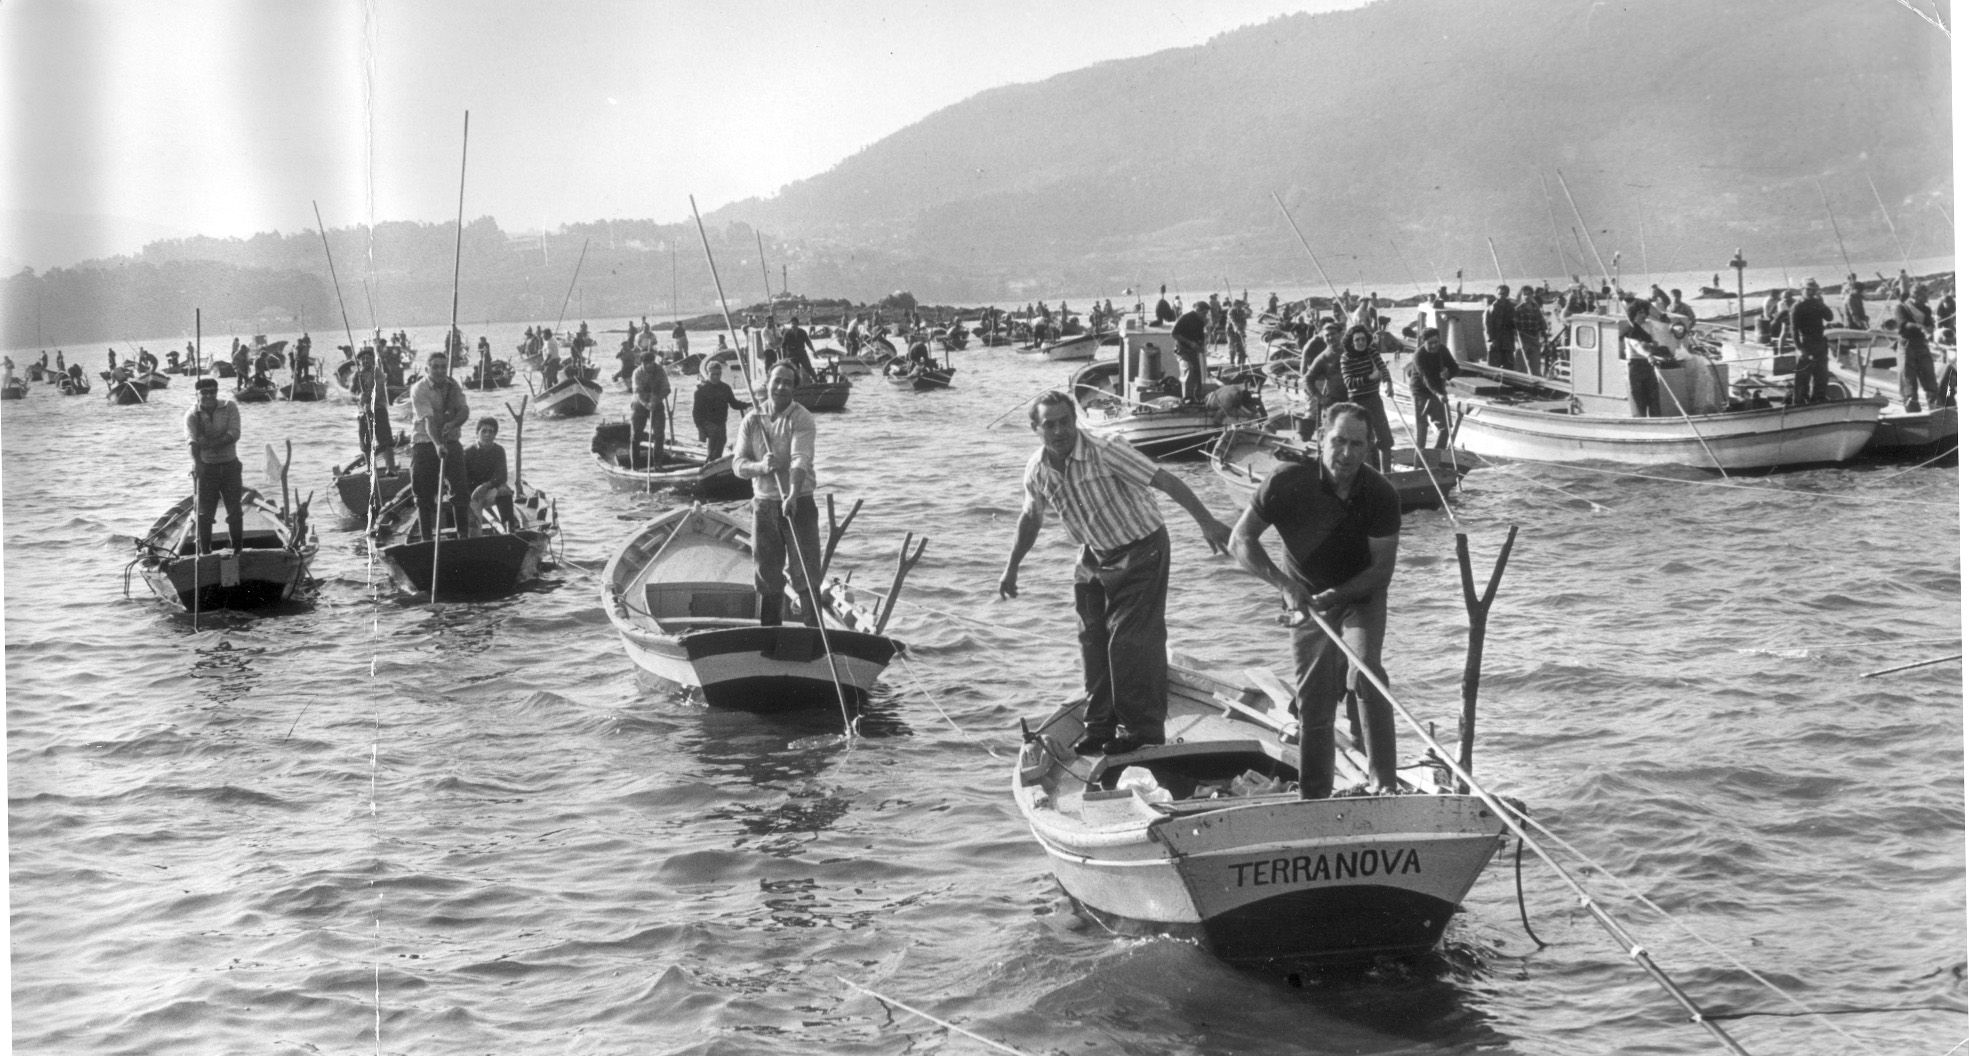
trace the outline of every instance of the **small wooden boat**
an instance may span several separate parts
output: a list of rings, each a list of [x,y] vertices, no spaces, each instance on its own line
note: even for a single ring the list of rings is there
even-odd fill
[[[81,395],[89,393],[92,388],[85,375],[79,372],[60,375],[57,379],[56,384],[59,391],[63,396]]]
[[[1252,424],[1225,429],[1208,452],[1212,469],[1239,501],[1248,500],[1273,469],[1282,462],[1312,462],[1318,459],[1318,444],[1300,440],[1297,436],[1271,432]],[[1393,470],[1383,475],[1395,489],[1403,511],[1441,508],[1445,494],[1455,489],[1467,467],[1457,465],[1450,451],[1430,449],[1422,452],[1419,458],[1413,449],[1392,452]]]
[[[176,502],[137,543],[139,554],[134,564],[151,590],[168,605],[186,611],[253,610],[296,599],[312,586],[308,565],[318,546],[307,520],[308,502],[286,511],[250,488],[243,491],[243,535],[238,541],[231,538],[222,503],[214,520],[211,554],[197,555],[194,496],[188,495]]]
[[[472,373],[460,383],[467,389],[479,391],[510,387],[514,384],[515,372],[513,365],[509,361],[499,360],[485,360],[475,367]]]
[[[280,398],[280,387],[270,378],[264,375],[258,375],[248,380],[245,385],[234,390],[233,398],[237,403],[263,403],[274,402]]]
[[[1091,332],[1044,342],[1034,349],[1026,353],[1031,358],[1052,361],[1081,361],[1094,359],[1100,345],[1099,336]]]
[[[598,383],[579,377],[565,377],[540,395],[536,404],[537,413],[545,417],[579,417],[595,414],[603,389]]]
[[[1116,359],[1096,361],[1076,370],[1069,380],[1069,391],[1080,408],[1081,426],[1095,434],[1123,439],[1150,458],[1169,459],[1200,456],[1207,451],[1228,423],[1206,405],[1185,402],[1171,393],[1176,380],[1163,372],[1174,356],[1163,348],[1170,340],[1167,331],[1133,328],[1126,331]]]
[[[917,365],[902,359],[892,359],[884,367],[883,376],[893,387],[920,392],[948,390],[956,369],[948,364],[940,366]]]
[[[667,444],[662,458],[654,465],[649,465],[646,458],[631,459],[631,425],[625,421],[609,421],[598,425],[591,446],[591,451],[613,490],[625,492],[673,491],[715,501],[750,499],[753,493],[750,481],[733,474],[731,454],[706,462],[704,449]]]
[[[837,370],[823,367],[816,378],[804,382],[795,388],[792,401],[812,411],[834,411],[844,409],[852,390],[852,383]]]
[[[1746,357],[1725,346],[1724,363],[1716,363],[1663,323],[1654,335],[1660,345],[1677,351],[1676,359],[1657,368],[1661,417],[1635,417],[1619,318],[1581,313],[1568,317],[1554,377],[1539,377],[1483,364],[1482,306],[1458,304],[1424,309],[1422,325],[1441,328],[1463,372],[1451,380],[1450,414],[1455,447],[1481,456],[1554,462],[1595,460],[1636,465],[1678,465],[1727,471],[1838,463],[1855,457],[1875,431],[1885,399],[1877,397],[1836,399],[1797,407],[1781,403],[1790,386],[1754,375],[1731,380],[1731,363]],[[1406,385],[1396,385],[1394,403],[1412,421],[1414,408]],[[1402,355],[1390,367],[1400,377]]]
[[[1479,796],[1452,792],[1447,772],[1429,764],[1400,768],[1400,794],[1339,794],[1327,799],[1301,800],[1297,790],[1300,763],[1287,691],[1276,701],[1252,685],[1207,674],[1172,657],[1165,743],[1118,756],[1078,757],[1071,747],[1084,732],[1085,698],[1061,707],[1030,729],[1012,773],[1012,795],[1024,820],[1049,856],[1059,885],[1081,910],[1116,931],[1192,937],[1225,961],[1343,964],[1434,948],[1465,895],[1504,841],[1504,823]],[[1336,785],[1364,780],[1367,761],[1348,749],[1337,754]]]
[[[440,493],[437,509],[441,525],[436,533],[419,532],[414,490],[404,486],[378,512],[369,531],[393,580],[406,592],[428,595],[431,600],[480,600],[506,595],[538,578],[560,533],[557,505],[543,492],[526,483],[521,473],[521,441],[526,403],[523,397],[520,410],[512,413],[516,422],[509,479],[514,492],[513,506],[520,523],[511,531],[500,524],[497,508],[487,507],[475,534],[452,522],[447,495]]]
[[[106,397],[113,405],[124,406],[148,402],[149,387],[132,379],[117,380],[115,376],[108,372],[102,372],[102,376],[107,384]]]
[[[408,486],[411,445],[407,434],[399,431],[394,442],[394,466],[373,475],[370,460],[360,453],[347,464],[331,467],[332,494],[340,525],[346,527],[357,527],[368,523],[372,500],[378,510],[397,494]]]
[[[25,379],[17,378],[8,378],[4,384],[0,386],[0,400],[17,400],[22,399],[26,396],[28,389],[28,383]]]
[[[169,388],[170,376],[159,370],[152,370],[137,380],[146,385],[153,391]]]
[[[279,387],[279,399],[296,402],[319,402],[327,399],[329,395],[329,385],[319,378],[309,377]]]
[[[751,552],[749,511],[736,514],[700,505],[668,511],[633,531],[604,568],[600,590],[602,605],[635,666],[665,685],[681,689],[710,706],[760,710],[839,706],[845,694],[849,707],[864,703],[881,671],[904,646],[879,632],[883,623],[868,612],[839,603],[839,587],[822,589],[823,627],[797,623],[762,625]],[[789,593],[788,612],[797,604]]]

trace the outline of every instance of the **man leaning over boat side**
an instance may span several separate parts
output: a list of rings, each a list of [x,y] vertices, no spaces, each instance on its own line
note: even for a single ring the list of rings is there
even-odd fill
[[[813,597],[818,588],[808,575],[820,559],[817,508],[812,494],[817,482],[815,471],[815,422],[811,413],[792,398],[800,379],[797,366],[782,360],[767,373],[767,400],[744,417],[732,465],[736,476],[754,482],[752,539],[756,586],[760,597],[760,625],[780,625],[786,585],[793,584],[804,624],[817,627],[820,621]]]
[[[185,431],[193,464],[192,471],[196,501],[195,540],[199,556],[211,552],[212,526],[220,500],[225,501],[229,536],[235,556],[240,550],[243,538],[243,494],[242,467],[235,449],[241,434],[241,421],[237,402],[219,399],[217,378],[203,377],[196,382],[197,400],[185,419]]]
[[[439,350],[428,355],[425,376],[412,385],[409,396],[413,415],[412,434],[411,486],[417,507],[419,527],[425,540],[437,539],[440,529],[438,502],[441,482],[449,488],[454,524],[462,537],[470,531],[470,498],[461,433],[471,414],[463,388],[449,376],[449,354]]]
[[[1170,538],[1152,493],[1160,490],[1193,516],[1212,552],[1225,552],[1231,532],[1180,478],[1159,467],[1122,440],[1099,437],[1079,431],[1073,399],[1059,390],[1041,394],[1029,411],[1030,425],[1041,441],[1023,472],[1024,501],[1010,555],[998,586],[1001,597],[1017,598],[1019,566],[1033,545],[1050,507],[1082,549],[1074,573],[1074,598],[1087,704],[1084,734],[1074,746],[1076,754],[1120,754],[1163,742],[1167,707],[1167,643],[1166,604],[1170,567]]]
[[[1342,402],[1327,409],[1317,462],[1283,462],[1263,480],[1232,530],[1230,551],[1242,567],[1279,590],[1285,607],[1293,614],[1316,613],[1379,678],[1386,681],[1380,658],[1387,620],[1388,586],[1394,571],[1400,531],[1399,499],[1392,485],[1365,462],[1373,444],[1367,410]],[[1357,671],[1314,619],[1305,618],[1293,625],[1292,640],[1301,733],[1301,797],[1307,799],[1329,798],[1333,790],[1336,714],[1340,701],[1352,692],[1359,702],[1359,727],[1374,792],[1396,790],[1394,710],[1383,694]],[[1259,540],[1273,526],[1278,530],[1286,561],[1281,570]]]

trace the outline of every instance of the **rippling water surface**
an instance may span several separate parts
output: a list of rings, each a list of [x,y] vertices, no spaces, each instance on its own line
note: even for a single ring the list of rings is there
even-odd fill
[[[148,406],[117,408],[43,387],[2,411],[13,1046],[18,1052],[765,1053],[981,1052],[987,1047],[883,1000],[899,1001],[1022,1053],[1695,1053],[1723,1051],[1636,968],[1550,868],[1524,855],[1522,925],[1510,852],[1478,882],[1440,957],[1339,977],[1231,969],[1179,941],[1116,938],[1070,912],[1007,794],[1017,717],[1040,715],[1078,685],[1068,585],[1073,550],[1054,526],[1027,560],[1020,600],[994,599],[1032,439],[1016,406],[1067,370],[981,349],[957,354],[958,390],[914,395],[863,379],[845,413],[820,417],[823,489],[866,504],[835,561],[861,584],[886,585],[904,531],[931,537],[895,619],[913,654],[892,667],[862,737],[844,746],[838,717],[708,713],[640,686],[596,600],[596,574],[621,536],[668,501],[608,492],[586,449],[596,420],[528,422],[524,470],[559,499],[568,542],[551,584],[498,603],[426,606],[395,599],[358,539],[327,517],[328,466],[354,453],[350,404],[244,407],[249,483],[265,443],[294,443],[293,487],[314,496],[322,543],[313,608],[267,618],[172,616],[125,572],[131,541],[185,486],[183,378]],[[1482,580],[1510,525],[1521,529],[1489,623],[1477,771],[1611,876],[1548,844],[1695,1000],[1712,1011],[1774,1013],[1724,1023],[1751,1053],[1945,1052],[1965,1038],[1962,667],[1952,662],[1864,680],[1863,673],[1960,652],[1958,470],[1862,464],[1735,482],[1521,464],[1474,471],[1453,509],[1406,519],[1387,660],[1398,696],[1447,737],[1456,725],[1466,626],[1454,553],[1455,531],[1468,532]],[[1164,505],[1178,543],[1170,616],[1175,647],[1215,666],[1288,665],[1272,596],[1205,548],[1181,511]],[[1175,468],[1228,520],[1234,503],[1200,462]]]

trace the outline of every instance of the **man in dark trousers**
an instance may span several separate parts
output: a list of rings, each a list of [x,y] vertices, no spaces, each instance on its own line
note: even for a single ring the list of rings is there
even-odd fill
[[[1176,354],[1182,366],[1181,391],[1184,403],[1201,403],[1207,346],[1207,303],[1201,299],[1192,302],[1187,311],[1177,319],[1171,331],[1176,344]]]
[[[1373,447],[1366,411],[1356,405],[1340,402],[1327,410],[1317,462],[1282,462],[1260,485],[1232,530],[1231,553],[1243,568],[1277,588],[1294,624],[1292,635],[1301,736],[1301,797],[1318,800],[1333,795],[1336,707],[1349,694],[1356,696],[1372,792],[1394,792],[1397,787],[1394,719],[1392,705],[1374,684],[1360,674],[1317,621],[1323,620],[1377,679],[1386,682],[1380,655],[1387,622],[1388,585],[1394,572],[1400,530],[1399,500],[1392,486],[1365,462]],[[1282,570],[1259,542],[1264,531],[1276,526],[1286,559]]]
[[[631,378],[632,398],[630,412],[632,449],[631,466],[655,466],[665,461],[666,405],[670,390],[667,372],[657,362],[654,350],[640,353],[640,363]],[[650,438],[648,447],[644,446],[646,431]]]
[[[693,400],[693,420],[701,439],[706,443],[706,463],[721,458],[727,439],[728,410],[736,410],[743,412],[749,410],[750,404],[736,399],[734,392],[723,379],[723,362],[713,361],[704,367],[703,377],[696,389]]]
[[[1483,314],[1488,347],[1488,365],[1502,369],[1510,369],[1513,361],[1512,354],[1516,336],[1516,306],[1510,298],[1508,285],[1500,285],[1493,301]]]
[[[1446,448],[1449,441],[1449,422],[1447,413],[1448,383],[1459,371],[1454,355],[1447,349],[1438,328],[1431,327],[1423,330],[1420,336],[1420,347],[1406,368],[1412,401],[1416,414],[1415,436],[1417,448],[1427,448],[1429,444],[1430,421],[1435,422],[1438,430],[1435,447]]]
[[[1790,308],[1789,331],[1798,347],[1798,359],[1794,375],[1793,404],[1824,402],[1829,398],[1829,348],[1825,329],[1835,322],[1834,314],[1821,298],[1819,286],[1815,279],[1806,279],[1803,297]]]
[[[195,539],[198,555],[211,552],[213,522],[220,502],[225,503],[230,542],[235,555],[241,550],[243,535],[243,494],[242,467],[235,449],[241,434],[241,421],[237,403],[219,399],[217,378],[205,377],[196,382],[197,403],[185,418],[185,431],[191,457],[196,499]]]
[[[1153,495],[1160,490],[1193,516],[1214,553],[1225,550],[1230,532],[1181,479],[1155,465],[1125,442],[1079,431],[1074,401],[1066,394],[1053,390],[1036,399],[1029,418],[1041,445],[1028,462],[1023,477],[1024,503],[999,589],[1001,597],[1017,598],[1019,566],[1035,542],[1049,507],[1082,548],[1074,577],[1074,595],[1087,700],[1085,731],[1073,747],[1076,754],[1122,754],[1164,741],[1167,712],[1167,631],[1165,609],[1170,567],[1170,539]]]

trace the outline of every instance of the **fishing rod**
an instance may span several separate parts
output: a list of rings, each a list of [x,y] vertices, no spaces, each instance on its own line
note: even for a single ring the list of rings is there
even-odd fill
[[[1421,285],[1417,279],[1415,273],[1394,239],[1390,237],[1389,241],[1412,284],[1418,292],[1427,293],[1426,288]]]
[[[350,354],[353,358],[358,351],[337,276],[318,203],[311,201],[317,220],[317,227],[323,242],[325,255],[331,275],[331,280],[337,296],[338,304],[345,327],[345,332],[350,342]]]
[[[1272,196],[1302,246],[1308,254],[1322,278],[1327,284],[1337,304],[1339,300],[1339,292],[1325,272],[1318,259],[1311,249],[1290,213],[1283,204],[1277,193],[1273,192]]]
[[[584,243],[571,279],[570,284],[552,334],[558,334],[564,322],[566,309],[574,291],[590,240],[584,237]],[[462,188],[461,190],[461,204],[462,202]]]
[[[1824,189],[1822,180],[1815,176],[1814,182],[1829,220],[1842,257],[1842,261],[1846,266],[1847,274],[1852,275],[1857,274],[1850,261],[1835,216],[1830,207],[1829,200]]]
[[[1562,275],[1570,273],[1567,261],[1563,251],[1563,244],[1560,238],[1556,222],[1556,217],[1549,192],[1549,186],[1541,170],[1540,175],[1542,195],[1546,205],[1554,242],[1555,253]]]
[[[1578,223],[1574,231],[1576,236],[1587,226],[1579,210],[1562,172],[1555,169],[1555,173]],[[1591,239],[1590,230],[1585,234],[1587,245],[1591,248],[1593,257],[1600,265],[1604,280],[1611,286],[1613,282],[1612,275]]]
[[[829,658],[830,672],[844,719],[844,740],[851,744],[854,733],[854,720],[850,717],[845,691],[841,684],[838,663],[826,633],[824,613],[818,603],[818,586],[808,577],[804,554],[792,529],[791,517],[786,519],[789,546],[801,562],[802,576],[806,578],[820,640]],[[738,342],[728,304],[699,212],[693,196],[688,196],[709,269],[713,278],[727,332],[736,349]],[[739,351],[738,357],[748,389],[756,400],[763,397],[755,386],[749,363],[749,347]],[[769,455],[771,438],[766,434],[763,417],[749,417],[745,420],[757,422]],[[789,476],[783,491],[790,490],[790,466]]]
[[[449,370],[452,334],[457,333],[457,318],[462,265],[462,237],[466,168],[469,140],[469,109],[464,114],[464,131],[461,146],[461,168],[458,215],[454,255],[454,283],[450,328],[445,338],[445,363]],[[430,599],[435,602],[438,596],[442,514],[440,505],[434,502],[432,523],[427,526],[432,544],[432,560],[430,582]],[[438,486],[436,498],[442,493],[447,482],[446,471],[447,450],[443,437],[443,422],[441,417],[436,422],[426,419],[426,431],[431,435],[438,459]],[[458,523],[455,527],[461,539],[468,535],[468,525]],[[441,415],[448,400],[440,391],[439,402]]]
[[[1870,174],[1870,168],[1863,167],[1863,173],[1881,210],[1888,227],[1896,242],[1902,257],[1904,269],[1911,271],[1911,265],[1909,261],[1909,252],[1905,244],[1901,240],[1890,214]]]
[[[1486,234],[1486,242],[1493,260],[1493,264],[1499,279],[1500,285],[1508,285],[1499,258],[1495,249],[1494,240]]]

